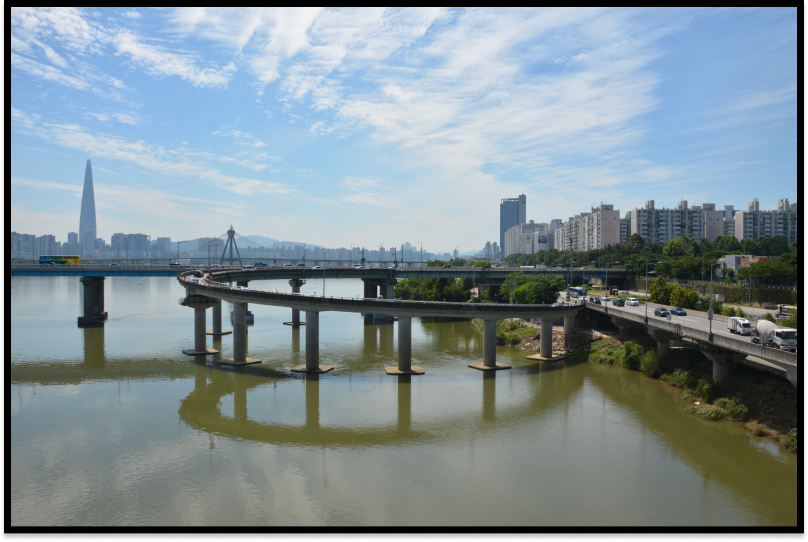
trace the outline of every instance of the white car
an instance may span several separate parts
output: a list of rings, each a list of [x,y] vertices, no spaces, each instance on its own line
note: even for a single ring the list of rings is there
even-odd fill
[[[605,295],[600,297],[602,303],[608,302],[612,300],[611,299],[608,295]]]
[[[619,295],[630,295],[630,292],[626,290],[618,291]]]
[[[636,298],[630,297],[626,299],[626,306],[640,306],[639,302]]]
[[[321,266],[314,266],[310,269],[316,270],[323,269],[323,267]]]

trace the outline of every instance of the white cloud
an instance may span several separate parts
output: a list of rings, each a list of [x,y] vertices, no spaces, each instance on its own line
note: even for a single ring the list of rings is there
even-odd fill
[[[345,197],[341,198],[342,202],[358,205],[369,205],[386,207],[391,208],[398,207],[401,205],[389,198],[376,193],[368,192],[358,192]]]
[[[132,10],[131,11],[127,11],[123,14],[127,18],[133,19],[137,19],[141,18],[141,14],[136,11]]]
[[[353,176],[349,176],[344,178],[341,184],[342,187],[350,190],[366,190],[378,187],[381,185],[381,179],[373,177],[368,177],[362,178]]]
[[[221,188],[243,195],[250,195],[258,193],[268,193],[285,194],[293,191],[289,188],[278,183],[228,175],[214,168],[200,164],[199,156],[210,156],[205,153],[185,149],[181,150],[167,149],[141,141],[131,141],[111,135],[89,133],[83,126],[42,122],[38,115],[30,115],[12,107],[12,127],[23,133],[41,138],[54,144],[82,151],[89,155],[127,162],[161,174],[176,177],[194,177]]]

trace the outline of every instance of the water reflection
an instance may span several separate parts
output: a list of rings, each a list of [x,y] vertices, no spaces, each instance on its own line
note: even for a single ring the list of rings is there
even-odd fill
[[[105,349],[105,335],[103,327],[87,327],[82,329],[84,336],[84,360],[80,368],[87,370],[99,370],[104,368],[106,364]]]
[[[489,422],[495,421],[496,417],[496,371],[483,371],[482,374],[483,378],[482,387],[483,419]]]

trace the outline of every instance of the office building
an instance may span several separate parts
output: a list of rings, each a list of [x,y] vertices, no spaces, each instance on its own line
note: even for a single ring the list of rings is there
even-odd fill
[[[499,244],[504,250],[505,244],[505,232],[515,226],[526,222],[526,195],[522,194],[517,198],[502,199],[500,206],[500,239]]]
[[[84,182],[81,205],[79,233],[79,244],[82,250],[82,255],[89,255],[93,253],[95,249],[95,240],[97,236],[93,180],[91,162],[88,158],[86,165]]]
[[[763,211],[759,210],[759,202],[756,197],[748,206],[747,211],[737,211],[734,217],[735,237],[740,241],[747,239],[755,240],[762,236],[771,237],[779,236],[784,237],[789,245],[798,241],[798,213],[789,202],[787,198],[779,200],[777,210]]]

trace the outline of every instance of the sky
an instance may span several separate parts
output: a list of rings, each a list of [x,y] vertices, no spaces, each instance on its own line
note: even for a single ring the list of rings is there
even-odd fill
[[[605,202],[624,213],[652,198],[658,207],[673,207],[683,197],[692,205],[708,202],[743,210],[756,197],[762,209],[775,209],[779,198],[797,199],[797,8],[745,9],[207,9],[10,8],[11,45],[11,228],[19,233],[54,234],[59,242],[78,227],[85,162],[92,159],[99,238],[120,232],[172,237],[172,241],[222,235],[232,223],[238,233],[333,246],[396,246],[408,241],[430,251],[473,250],[499,238],[499,199],[527,194],[527,217],[538,222],[567,218]]]

